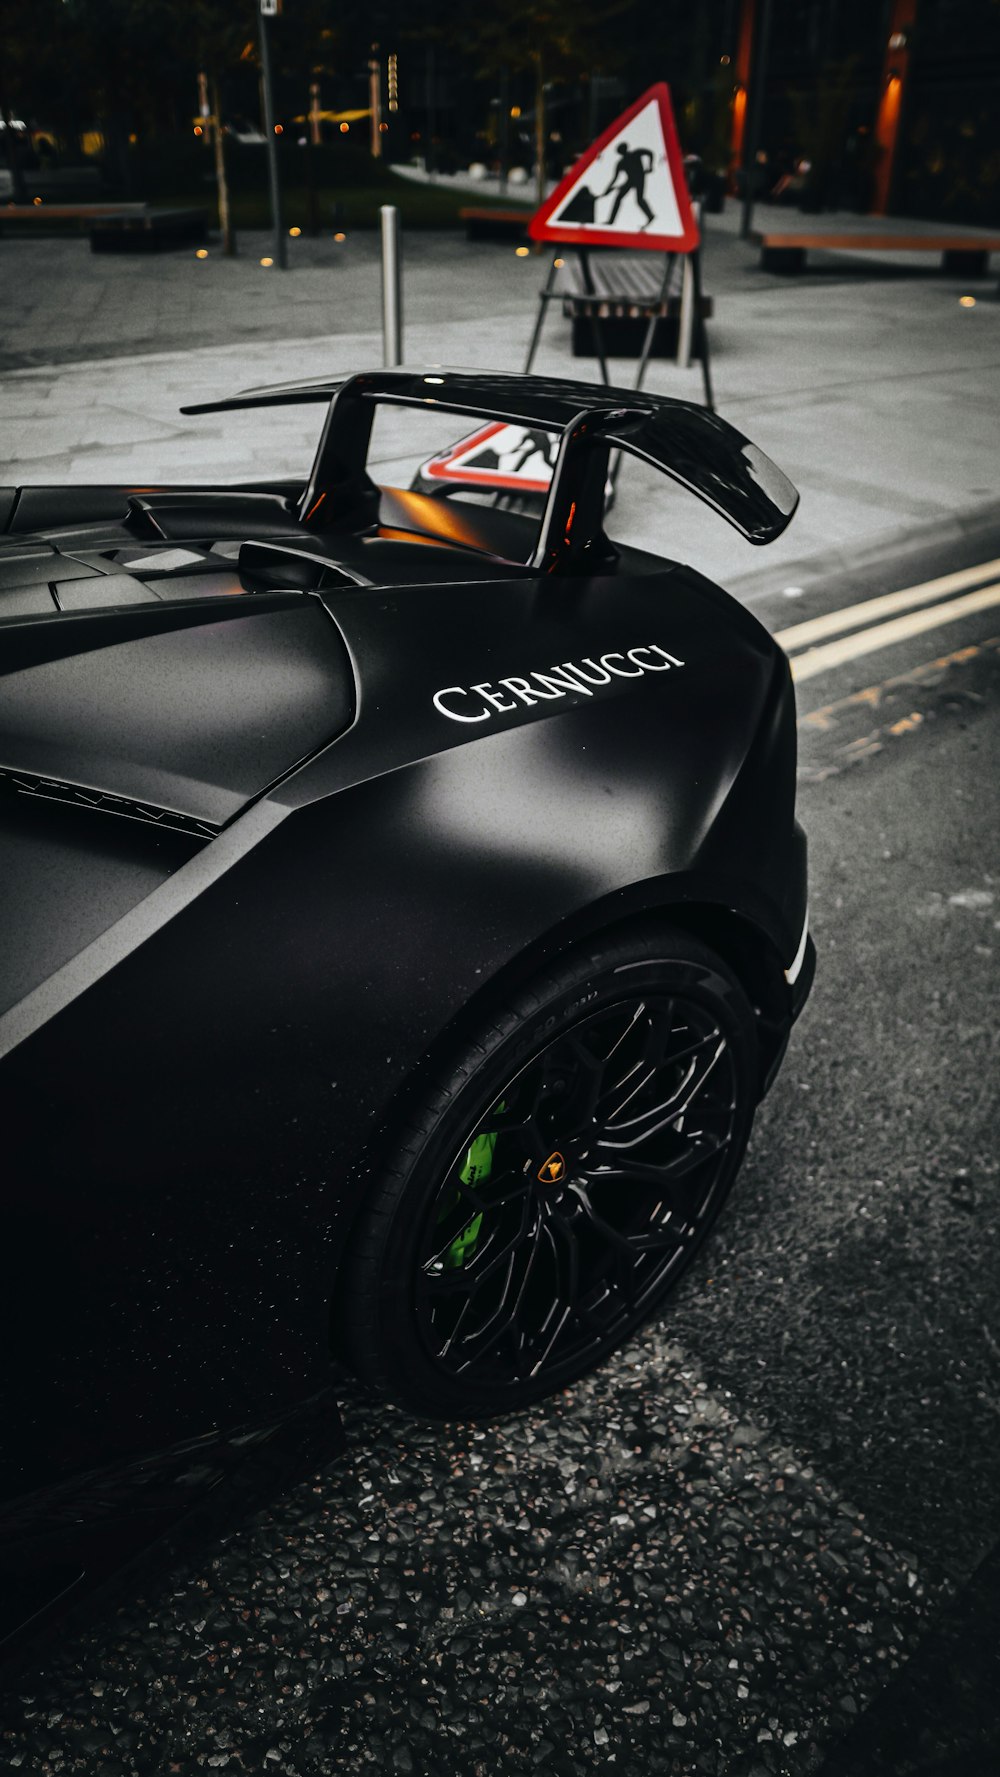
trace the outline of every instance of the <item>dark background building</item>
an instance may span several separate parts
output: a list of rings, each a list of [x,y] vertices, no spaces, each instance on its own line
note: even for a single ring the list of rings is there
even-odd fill
[[[533,170],[542,142],[547,173],[558,174],[612,117],[656,78],[670,84],[683,145],[738,186],[755,88],[761,97],[753,170],[755,196],[769,196],[782,180],[784,200],[814,209],[837,207],[995,225],[1000,210],[1000,0],[701,0],[693,7],[670,0],[494,0],[488,12],[461,13],[434,0],[377,0],[367,9],[333,9],[321,0],[286,0],[271,28],[280,147],[292,184],[303,176],[293,151],[305,145],[352,151],[320,172],[321,185],[365,182],[360,159],[419,160],[441,173],[480,164]],[[30,9],[1,0],[3,144],[10,172],[89,163],[109,187],[130,196],[175,196],[201,182],[209,141],[199,118],[206,92],[216,95],[236,163],[260,125],[257,9],[252,0],[182,0],[170,9],[153,0],[40,0]],[[238,190],[257,185],[254,155],[232,168]]]

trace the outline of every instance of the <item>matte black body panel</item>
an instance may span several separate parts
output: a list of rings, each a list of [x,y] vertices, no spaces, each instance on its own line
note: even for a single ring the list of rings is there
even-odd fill
[[[513,514],[373,486],[356,428],[338,496],[331,413],[317,459],[332,473],[330,501],[314,512],[300,483],[233,489],[39,489],[0,502],[0,843],[2,848],[0,1118],[4,1141],[0,1313],[8,1362],[1,1400],[0,1497],[19,1496],[20,1524],[89,1470],[108,1478],[220,1432],[271,1419],[326,1384],[339,1268],[382,1144],[427,1075],[508,991],[575,943],[651,913],[708,934],[741,972],[757,1012],[763,1091],[810,981],[804,836],[794,822],[795,707],[786,659],[757,620],[692,570],[606,541],[598,497],[586,550],[542,548],[561,511],[554,493],[542,531]],[[562,498],[577,473],[586,492],[610,433],[674,453],[668,471],[689,484],[714,472],[733,521],[781,527],[790,500],[738,433],[679,403],[622,414],[602,396],[580,420],[576,386],[537,383],[516,397],[563,414]],[[382,373],[353,384],[349,400],[433,398]],[[519,379],[470,378],[448,396],[510,402]]]
[[[351,720],[354,696],[351,669],[337,631],[317,601],[306,598],[269,611],[249,602],[215,612],[216,621],[132,634],[126,619],[109,626],[102,646],[100,628],[52,624],[59,654],[21,666],[11,663],[16,651],[0,649],[0,769],[57,779],[180,813],[219,827],[284,773],[341,732]]]
[[[518,959],[664,902],[719,901],[754,922],[778,963],[795,949],[804,888],[792,822],[791,699],[787,666],[764,629],[695,576],[679,571],[627,585],[597,581],[572,599],[532,582],[399,593],[342,592],[329,601],[356,663],[362,692],[356,725],[274,794],[295,810],[192,903],[6,1058],[0,1110],[15,1179],[17,1276],[7,1280],[6,1303],[35,1352],[49,1356],[15,1411],[26,1432],[15,1458],[22,1484],[114,1449],[122,1453],[194,1434],[209,1413],[226,1423],[250,1418],[323,1381],[325,1317],[343,1238],[365,1187],[364,1152],[426,1055]],[[439,716],[430,701],[437,682],[470,684],[660,640],[685,665],[514,712],[471,732]]]
[[[89,808],[62,803],[56,806],[35,796],[3,794],[0,788],[0,1013],[24,998],[158,887],[203,846],[204,840],[144,822],[96,819]]]

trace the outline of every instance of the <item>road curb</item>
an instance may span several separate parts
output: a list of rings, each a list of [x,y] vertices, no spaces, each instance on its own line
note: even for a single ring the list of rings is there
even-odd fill
[[[1000,505],[996,502],[982,502],[959,511],[940,515],[922,524],[891,527],[853,549],[847,546],[828,547],[792,561],[734,576],[727,580],[727,590],[746,604],[783,593],[788,586],[801,586],[806,589],[840,573],[858,573],[878,566],[888,558],[913,549],[952,542],[975,536],[978,531],[997,530],[1000,525]]]

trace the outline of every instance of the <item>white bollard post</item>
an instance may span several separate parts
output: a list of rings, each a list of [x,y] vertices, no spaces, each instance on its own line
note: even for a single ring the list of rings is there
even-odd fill
[[[681,301],[678,329],[677,363],[679,368],[690,369],[693,340],[695,291],[693,260],[691,254],[685,254],[683,259]]]
[[[402,337],[402,288],[399,213],[395,206],[383,205],[380,212],[381,222],[382,313],[383,325],[383,360],[386,367],[399,366],[403,360]]]

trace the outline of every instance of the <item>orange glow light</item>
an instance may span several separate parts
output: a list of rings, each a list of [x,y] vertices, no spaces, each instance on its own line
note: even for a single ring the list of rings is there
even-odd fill
[[[521,257],[529,256],[529,249],[525,246],[520,246],[515,249],[516,256]]]
[[[261,258],[260,263],[261,267],[271,267],[273,264],[273,258],[266,256]]]
[[[969,295],[964,295],[959,298],[960,305],[966,308],[972,308],[976,306],[976,297]]]
[[[892,75],[888,79],[877,119],[877,127],[878,139],[885,147],[889,147],[894,140],[901,104],[902,81],[898,75]]]
[[[283,126],[280,124],[274,124],[274,134],[280,136],[283,132]]]
[[[734,89],[732,101],[732,117],[730,137],[730,149],[732,164],[737,165],[742,160],[747,107],[747,91],[744,83],[737,83]]]
[[[207,259],[208,255],[208,250],[201,248],[196,250],[195,256],[199,259]]]
[[[341,122],[339,127],[340,133],[348,133],[349,129],[349,124],[346,122]]]
[[[38,196],[33,197],[33,204],[36,206],[40,206],[43,200]]]
[[[201,137],[203,134],[203,129],[201,125],[195,125],[193,131],[196,137]]]
[[[301,228],[294,226],[288,230],[290,236],[294,238],[300,237],[301,233]]]
[[[346,235],[342,232],[337,231],[334,236],[334,240],[339,243],[341,243],[346,240]]]

